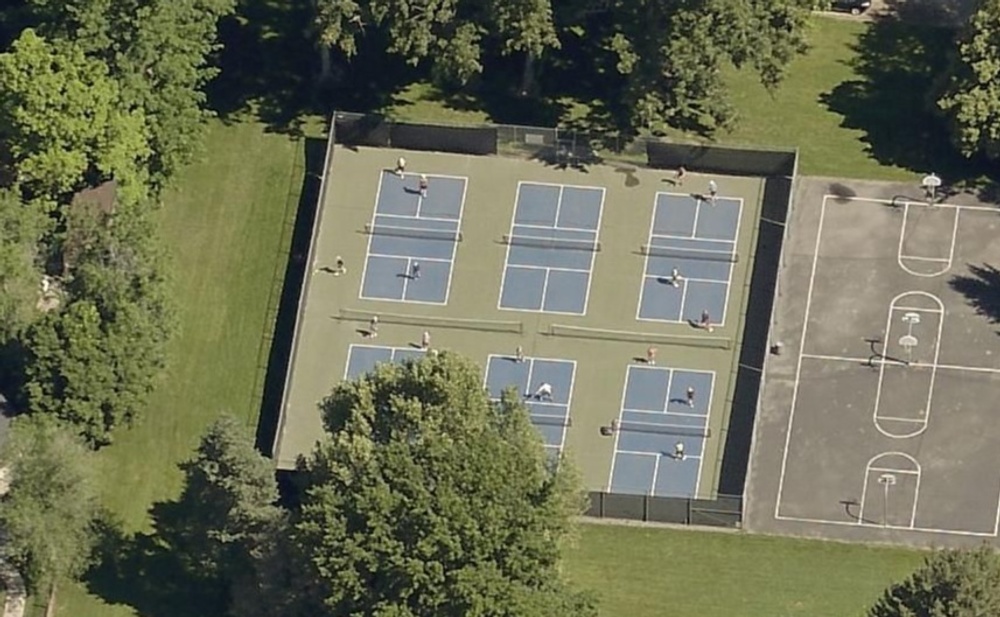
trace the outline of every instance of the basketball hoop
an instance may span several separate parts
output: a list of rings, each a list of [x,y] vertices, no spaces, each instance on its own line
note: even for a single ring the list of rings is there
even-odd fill
[[[921,185],[925,192],[929,205],[932,205],[935,201],[937,190],[942,184],[942,179],[935,174],[932,173],[922,178]]]

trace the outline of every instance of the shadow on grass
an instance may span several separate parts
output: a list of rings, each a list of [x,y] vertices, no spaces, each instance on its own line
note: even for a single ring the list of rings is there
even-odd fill
[[[962,160],[949,143],[944,125],[932,112],[933,100],[929,92],[946,68],[951,33],[943,30],[904,24],[890,18],[882,18],[871,22],[854,49],[856,56],[851,62],[862,79],[843,82],[820,98],[831,110],[843,115],[844,127],[862,130],[871,155],[881,163],[919,171],[935,170],[943,174],[942,162],[951,168],[958,167]]]
[[[935,113],[935,92],[947,70],[954,32],[947,29],[905,23],[891,17],[882,17],[871,22],[855,47],[856,56],[851,62],[860,79],[843,82],[830,92],[821,95],[821,102],[831,110],[843,116],[842,126],[862,131],[870,155],[881,164],[907,169],[921,175],[933,171],[952,184],[967,182],[983,175],[988,170],[981,162],[966,159],[952,146],[944,120]]]
[[[989,264],[969,265],[969,275],[956,275],[949,282],[949,286],[956,291],[964,295],[968,304],[976,309],[977,313],[989,319],[991,323],[1000,323],[1000,270]]]
[[[306,137],[303,141],[305,150],[305,167],[289,251],[285,258],[283,281],[264,379],[262,399],[255,441],[257,449],[268,456],[273,456],[273,445],[277,432],[287,369],[290,362],[300,294],[311,265],[307,263],[309,249],[312,241],[313,225],[317,210],[326,151],[326,140]]]
[[[105,521],[100,530],[101,539],[97,552],[98,565],[89,571],[83,579],[89,591],[111,605],[128,605],[144,617],[173,617],[177,615],[197,615],[201,617],[226,616],[227,599],[225,587],[216,581],[200,579],[192,575],[182,560],[183,547],[175,546],[166,538],[176,535],[179,516],[177,503],[156,503],[152,509],[155,530],[151,533],[124,534],[117,522]]]

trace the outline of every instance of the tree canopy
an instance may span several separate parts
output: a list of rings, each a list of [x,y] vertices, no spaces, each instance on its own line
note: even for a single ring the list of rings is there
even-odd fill
[[[111,214],[94,207],[70,207],[61,251],[65,259],[72,256],[63,310],[48,313],[28,330],[25,345],[27,352],[25,390],[30,411],[53,415],[76,427],[93,446],[110,443],[115,429],[134,420],[143,407],[166,360],[166,348],[174,323],[167,293],[162,254],[149,213],[140,205],[121,206]]]
[[[1000,614],[1000,556],[990,547],[984,546],[974,550],[941,550],[927,557],[923,565],[907,579],[890,587],[868,612],[869,617],[980,617]]]
[[[94,466],[90,454],[71,433],[61,429],[47,417],[23,417],[15,420],[0,457],[10,479],[10,488],[0,508],[0,524],[6,535],[5,551],[21,573],[30,592],[36,592],[65,577],[79,576],[89,564],[96,541],[96,526],[100,513],[94,482]]]
[[[528,64],[561,47],[561,39],[576,38],[586,51],[558,59],[589,79],[606,71],[609,54],[613,68],[621,78],[621,93],[609,91],[594,94],[608,103],[624,104],[633,125],[658,129],[668,126],[711,131],[733,120],[721,73],[729,65],[754,71],[768,89],[778,86],[790,61],[806,50],[810,11],[817,6],[816,0],[698,0],[684,4],[656,0],[579,0],[557,3],[547,0],[488,1],[444,0],[429,3],[415,0],[380,0],[364,3],[347,0],[316,0],[319,45],[334,47],[350,59],[360,52],[362,40],[414,64],[429,60],[439,81],[464,83],[483,72],[486,56],[522,53]]]
[[[16,336],[33,320],[37,313],[35,307],[41,292],[41,262],[43,258],[41,240],[50,227],[50,222],[42,206],[37,203],[25,204],[14,191],[0,189],[0,344]]]
[[[237,0],[79,0],[75,2],[54,2],[50,0],[28,0],[34,10],[34,18],[42,31],[55,39],[72,42],[88,56],[107,68],[110,77],[117,82],[124,105],[141,111],[144,133],[149,136],[150,152],[148,170],[155,189],[161,187],[199,151],[204,120],[212,115],[207,108],[204,87],[218,72],[211,64],[212,54],[218,50],[217,29],[219,20],[233,12]]]
[[[17,39],[8,53],[0,54],[0,140],[5,143],[8,160],[3,162],[18,185],[37,194],[55,197],[105,179],[115,178],[124,189],[124,195],[141,194],[145,191],[144,164],[150,154],[143,113],[126,102],[118,84],[109,74],[104,64],[85,55],[83,49],[73,42],[51,42],[27,28]]]
[[[551,464],[519,398],[512,396],[495,405],[483,390],[478,366],[448,352],[404,365],[381,365],[373,374],[337,387],[323,405],[328,435],[303,465],[303,502],[294,519],[292,537],[295,551],[306,559],[304,571],[313,604],[325,606],[323,614],[343,616],[381,615],[408,616],[481,615],[486,616],[563,615],[576,617],[597,614],[590,600],[566,586],[560,573],[560,552],[571,530],[571,517],[582,510],[583,496],[570,463]]]
[[[957,51],[951,65],[950,77],[937,105],[950,124],[953,141],[960,152],[967,156],[982,154],[991,159],[1000,159],[1000,0],[980,0],[978,8],[971,18],[960,39]]]

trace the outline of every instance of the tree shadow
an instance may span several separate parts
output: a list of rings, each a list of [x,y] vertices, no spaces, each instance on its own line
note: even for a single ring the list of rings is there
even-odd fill
[[[971,0],[886,0],[886,6],[898,16],[900,20],[915,24],[958,26],[964,25],[975,10],[975,2]]]
[[[184,520],[181,504],[174,502],[162,502],[154,505],[150,510],[154,520],[154,532],[125,534],[119,521],[106,520],[100,525],[99,536],[100,540],[95,554],[97,564],[83,577],[88,590],[110,604],[122,604],[132,607],[138,613],[147,617],[174,617],[178,615],[197,615],[203,617],[222,617],[227,614],[228,590],[220,582],[194,576],[183,560],[184,548],[170,539],[178,537],[183,530],[180,521]]]
[[[949,282],[949,286],[956,291],[964,295],[968,304],[976,309],[977,313],[989,319],[991,323],[1000,323],[1000,270],[991,265],[985,263],[981,265],[968,265],[970,275],[956,275]]]
[[[934,172],[953,183],[981,176],[988,170],[982,161],[965,159],[951,144],[945,121],[936,112],[936,96],[942,76],[946,75],[954,32],[947,29],[906,23],[892,16],[880,16],[870,22],[854,48],[855,55],[849,62],[860,78],[843,82],[819,98],[832,111],[843,116],[841,126],[862,131],[869,154],[881,164],[900,167],[918,173]]]

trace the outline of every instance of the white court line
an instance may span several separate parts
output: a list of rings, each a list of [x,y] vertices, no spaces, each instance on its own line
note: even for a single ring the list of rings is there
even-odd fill
[[[705,202],[699,199],[696,201],[696,205],[692,228],[691,237],[695,237],[697,234],[697,226],[699,221],[701,208]]]
[[[412,304],[434,306],[444,306],[446,302],[437,301],[415,300],[408,300],[400,298],[390,298],[375,296],[360,295],[360,299],[374,301],[402,304]],[[377,311],[373,311],[373,314],[377,314]]]
[[[403,279],[402,300],[405,301],[409,283],[412,279],[410,275],[412,271],[412,267],[413,259],[410,257],[406,257],[406,262],[405,271],[401,274],[403,274]],[[445,304],[447,301],[445,299]]]
[[[563,360],[564,363],[568,362],[572,364],[571,378],[569,388],[567,395],[566,410],[566,418],[569,420],[572,416],[572,399],[575,386],[575,379],[577,364],[575,360]],[[559,447],[560,454],[563,451],[567,437],[568,429],[567,425],[566,426],[561,427],[561,441]]]
[[[369,234],[366,249],[366,257],[362,268],[361,277],[358,293],[359,299],[368,299],[364,294],[364,283],[366,279],[367,268],[369,261],[368,257],[371,255],[371,246],[375,235]],[[385,173],[389,173],[384,170],[380,170],[378,177],[378,182],[376,190],[375,203],[372,209],[372,214],[369,225],[374,229],[378,206],[380,199],[383,178]]]
[[[1000,368],[979,367],[960,365],[951,365],[941,364],[935,365],[930,363],[912,362],[908,366],[914,368],[935,368],[939,370],[945,370],[975,372],[993,374],[1000,374]],[[868,364],[870,358],[858,357],[851,357],[835,356],[812,354],[803,354],[803,358],[864,364]],[[882,363],[901,366],[907,366],[906,362],[883,359],[881,360],[876,360],[872,363]]]
[[[886,340],[891,340],[894,313],[893,308],[901,299],[911,296],[930,298],[936,302],[941,313],[938,317],[938,325],[935,342],[935,350],[925,406],[925,415],[921,422],[922,427],[915,432],[902,435],[896,435],[885,430],[879,425],[881,396],[883,387],[886,363],[880,363],[878,382],[876,388],[873,416],[873,422],[877,430],[888,438],[900,439],[913,437],[922,433],[927,429],[932,409],[932,402],[937,369],[940,352],[944,320],[944,306],[942,301],[933,294],[921,291],[909,291],[898,294],[891,300],[885,326]]]
[[[445,304],[449,300],[452,287],[458,248],[458,242],[452,242],[452,252],[449,269],[448,278],[445,294]],[[456,230],[460,232],[463,220],[468,182],[467,178],[463,180],[462,188],[463,187],[458,218],[456,222]]]
[[[820,211],[808,288],[805,304],[805,309],[794,383],[784,446],[774,514],[775,518],[779,518],[791,437],[797,400],[801,379],[804,346],[808,329],[810,311],[816,276],[822,231],[825,218],[826,202],[825,197]]]
[[[689,281],[701,283],[723,284],[727,283],[724,281],[716,280],[681,276],[682,281]],[[647,279],[652,279],[659,283],[661,279],[666,277],[647,274],[643,277]]]
[[[501,275],[497,305],[497,310],[505,310],[505,307],[502,306],[503,294],[505,288],[507,271],[510,263],[510,254],[512,246],[508,243],[505,249],[505,257]],[[525,182],[519,180],[515,198],[515,203],[511,215],[511,222],[509,226],[509,233],[513,236],[513,230],[516,223],[516,218],[518,207],[520,200],[521,189]]]
[[[653,473],[649,490],[648,495],[655,496],[655,492],[656,482],[657,481],[660,463],[663,457],[661,452],[654,459],[654,466]]]
[[[545,268],[545,275],[543,281],[541,299],[541,303],[540,310],[544,312],[545,310],[545,302],[547,298],[547,293],[549,280],[551,271],[549,268]]]
[[[468,176],[463,176],[433,173],[424,173],[429,179],[438,178],[458,180],[468,181]],[[418,172],[406,172],[403,176],[419,177],[420,173]],[[386,174],[395,175],[394,172],[387,169],[383,169],[382,172]]]
[[[926,278],[931,278],[945,274],[952,266],[957,238],[957,234],[961,210],[954,210],[953,227],[949,252],[949,256],[946,262],[948,264],[941,270],[934,273],[923,273],[917,272],[911,269],[904,264],[903,246],[906,235],[906,221],[907,223],[910,204],[908,202],[904,207],[903,215],[901,225],[897,256],[897,262],[901,269],[914,276]],[[937,261],[936,259],[926,258],[923,261]],[[909,259],[915,259],[911,255]]]
[[[718,324],[721,328],[725,325],[730,297],[734,270],[736,265],[734,260],[730,265],[728,281],[726,283],[726,293],[723,305],[723,313]],[[742,219],[744,202],[742,198],[735,198],[738,204],[738,212],[736,234],[734,242],[738,241],[740,229],[742,225]],[[737,247],[734,243],[734,255],[736,252]]]
[[[706,405],[706,413],[704,417],[704,427],[710,431],[711,410],[715,391],[714,387],[716,375],[714,371],[682,371],[693,373],[710,373],[711,379],[709,386],[709,393]],[[700,490],[700,485],[702,478],[703,458],[699,457],[698,473],[696,478],[695,493],[694,497],[697,498]],[[707,442],[710,437],[704,439],[702,444],[703,452],[707,447]]]
[[[908,201],[902,202],[907,205],[935,208],[949,208],[959,210],[980,211],[989,212],[995,214],[1000,214],[1000,208],[994,207],[974,206],[940,203],[929,206],[924,202],[914,200]],[[891,206],[894,201],[886,199],[859,197],[849,197],[846,201],[856,201],[880,204],[886,206]],[[844,201],[844,197],[831,194],[824,195],[824,201],[829,198],[839,201]]]
[[[892,309],[901,312],[915,312],[938,313],[944,313],[943,307],[935,308],[914,307],[904,306],[896,306]]]
[[[611,463],[605,492],[611,492],[615,467],[619,450],[618,448],[620,440],[621,431],[616,430],[614,433],[614,444]],[[621,425],[624,415],[624,410],[630,375],[632,369],[632,365],[627,365],[625,377],[623,381],[622,392],[617,421],[617,426]]]
[[[900,474],[909,475],[919,475],[921,471],[917,470],[906,470],[894,468],[878,467],[871,466],[873,467],[869,467],[869,471],[878,472],[883,472]]]
[[[891,456],[900,456],[912,462],[915,467],[915,471],[910,472],[917,476],[915,491],[911,508],[910,525],[904,529],[913,529],[917,507],[917,501],[921,479],[921,467],[918,461],[913,457],[903,452],[895,451],[881,453],[870,458],[865,467],[863,485],[861,497],[859,501],[859,508],[857,517],[859,525],[864,522],[864,513],[869,484],[873,469],[871,464],[878,460]],[[883,471],[902,472],[907,470],[886,469],[878,468]]]
[[[898,256],[903,259],[915,261],[938,262],[949,263],[949,260],[946,258],[924,257],[913,256],[909,255],[902,254]]]
[[[649,265],[650,255],[647,253],[644,257],[644,275],[640,282],[640,288],[638,296],[638,302],[634,317],[638,321],[645,320],[641,316],[641,310],[643,305],[646,276],[649,276]],[[659,192],[654,197],[651,219],[649,225],[649,232],[647,235],[647,245],[652,243],[653,234],[658,207],[658,200]]]
[[[973,531],[935,528],[909,527],[889,524],[885,526],[881,524],[849,521],[836,521],[806,517],[782,516],[774,517],[778,520],[796,523],[818,524],[858,528],[883,529],[895,531],[903,531],[972,537],[997,537],[997,532],[977,532]]]
[[[924,424],[926,420],[910,418],[906,418],[890,416],[879,416],[879,419],[888,421],[897,422],[905,422],[917,424]],[[896,438],[890,435],[889,438]]]
[[[457,228],[458,226],[459,220],[448,218],[425,216],[414,216],[397,214],[383,213],[376,212],[376,217],[383,218],[398,219],[410,221],[420,220],[423,221],[430,221],[444,223],[449,223]],[[432,231],[437,231],[436,229],[432,229]]]
[[[585,292],[583,311],[581,314],[586,314],[589,306],[589,301],[593,278],[593,274],[597,253],[596,251],[591,253],[591,258],[587,280],[587,286]],[[594,239],[595,247],[600,242],[601,228],[603,217],[603,209],[606,193],[605,189],[601,186],[601,201],[599,207],[598,219],[597,224],[597,228],[594,232]]]
[[[402,255],[393,255],[378,253],[369,253],[367,257],[376,257],[380,258],[404,260],[405,259],[416,259],[416,260],[428,263],[451,263],[452,260],[440,258],[433,258],[417,257]]]
[[[586,232],[595,233],[596,230],[588,228],[584,228],[565,226],[552,226],[532,224],[522,223],[515,223],[515,227],[521,227],[534,229],[551,230],[563,230],[577,232]]]
[[[560,185],[557,199],[555,215],[553,225],[553,227],[558,228],[559,226],[559,217],[561,212],[561,208],[562,202],[565,186]]]
[[[402,351],[416,351],[411,348],[405,347],[399,347],[378,345],[350,343],[348,348],[348,352],[345,364],[343,380],[349,380],[350,361],[355,348],[385,350],[390,351],[390,362],[395,362],[395,354]]]
[[[674,234],[663,234],[653,233],[650,237],[663,240],[691,240],[703,242],[708,242],[730,244],[736,244],[735,240],[730,239],[708,238],[696,236],[682,236]],[[693,250],[700,250],[698,249],[690,249]]]
[[[646,456],[660,458],[664,455],[661,453],[656,453],[645,451],[619,450],[618,449],[618,453],[622,454],[626,454],[636,456]],[[685,454],[685,459],[702,459],[701,455],[689,455]]]
[[[516,264],[510,264],[510,267],[531,270],[539,270],[563,272],[576,273],[588,273],[587,270],[571,268],[538,266],[532,265]]]
[[[663,414],[687,417],[707,418],[706,414],[688,413],[669,411],[655,411],[640,409],[625,408],[623,411],[636,414],[646,414],[658,416],[663,416]]]

